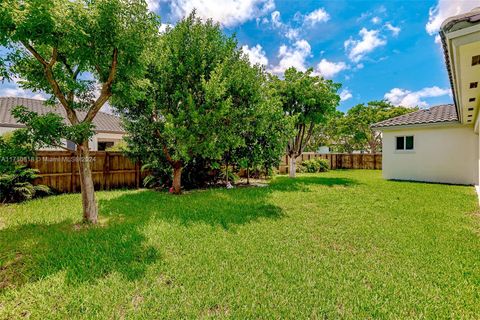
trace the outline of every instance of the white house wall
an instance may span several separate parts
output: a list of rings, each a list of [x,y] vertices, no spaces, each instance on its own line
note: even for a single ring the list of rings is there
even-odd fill
[[[119,133],[114,133],[98,132],[90,139],[89,143],[89,147],[91,151],[98,151],[98,141],[102,142],[109,141],[116,143],[115,144],[119,142],[123,138],[123,134]],[[1,127],[0,125],[0,135],[16,130],[18,128],[10,127]],[[42,148],[42,150],[63,150],[60,148]],[[64,140],[63,144],[66,148],[66,143]]]
[[[471,126],[438,126],[434,127],[423,127],[398,130],[383,130],[383,176],[387,179],[407,180],[472,185],[478,185],[479,177],[479,139]],[[396,151],[396,137],[414,135],[414,151]]]
[[[97,132],[92,138],[89,142],[89,144],[90,150],[94,151],[98,151],[98,142],[114,142],[114,144],[117,144],[123,138],[123,134],[117,133],[113,133]]]
[[[15,130],[15,128],[9,127],[0,127],[0,135],[2,135],[6,133],[11,132]]]

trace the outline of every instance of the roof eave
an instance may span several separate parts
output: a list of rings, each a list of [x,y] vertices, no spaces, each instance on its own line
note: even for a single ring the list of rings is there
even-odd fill
[[[452,121],[448,121],[434,122],[427,123],[409,124],[395,125],[389,126],[373,127],[375,126],[370,127],[374,130],[381,131],[387,130],[408,129],[418,128],[439,127],[456,127],[471,126],[469,125],[465,125],[456,120]]]

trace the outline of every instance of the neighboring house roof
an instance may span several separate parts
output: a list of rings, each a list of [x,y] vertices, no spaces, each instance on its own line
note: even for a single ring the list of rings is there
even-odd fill
[[[15,107],[20,105],[26,107],[28,110],[33,111],[39,114],[46,114],[49,112],[53,112],[62,116],[67,123],[67,118],[65,109],[61,105],[55,106],[46,105],[45,101],[41,100],[13,97],[0,97],[0,127],[24,127],[24,125],[18,122],[11,113],[11,110]],[[119,117],[102,112],[98,112],[93,121],[93,125],[95,126],[95,132],[112,133],[125,133]],[[76,111],[80,119],[85,118],[86,112],[80,111]]]
[[[434,106],[428,109],[424,109],[382,121],[372,125],[372,128],[380,129],[381,128],[403,126],[419,125],[443,123],[458,122],[458,118],[455,106],[451,104],[442,105]]]

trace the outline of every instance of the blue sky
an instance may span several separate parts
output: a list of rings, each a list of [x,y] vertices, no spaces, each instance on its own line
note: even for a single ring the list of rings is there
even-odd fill
[[[300,69],[313,67],[315,72],[342,84],[342,100],[340,110],[344,111],[356,104],[378,99],[387,99],[396,104],[426,107],[430,105],[452,102],[447,74],[445,69],[443,53],[436,35],[441,22],[449,16],[465,12],[480,5],[480,0],[376,1],[332,0],[328,1],[244,0],[148,0],[149,8],[159,14],[165,24],[174,24],[194,8],[202,18],[211,18],[219,22],[227,34],[236,34],[238,41],[253,63],[261,63],[271,72],[281,75],[287,67],[294,66]],[[39,96],[21,89],[14,83],[0,84],[0,95]]]

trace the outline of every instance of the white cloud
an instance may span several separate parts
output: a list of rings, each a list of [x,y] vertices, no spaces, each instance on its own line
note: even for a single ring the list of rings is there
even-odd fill
[[[431,7],[429,11],[429,18],[428,22],[425,27],[428,34],[435,35],[440,29],[442,23],[449,17],[468,12],[474,8],[480,5],[478,1],[468,0],[439,0],[437,5],[435,7]]]
[[[365,55],[371,52],[376,48],[384,45],[388,42],[386,40],[380,37],[379,30],[367,30],[366,28],[362,28],[359,33],[361,39],[355,40],[351,37],[347,40],[344,43],[345,50],[348,51],[348,56],[352,61],[357,63],[365,57]]]
[[[298,39],[300,35],[300,30],[298,29],[290,28],[286,30],[285,37],[291,40],[293,40]]]
[[[331,78],[333,77],[340,72],[344,70],[348,69],[348,65],[344,62],[335,62],[329,61],[326,59],[322,59],[317,66],[317,70],[316,71],[324,77],[327,78]]]
[[[377,16],[376,16],[372,18],[371,21],[373,24],[379,24],[381,22],[381,18],[380,18]]]
[[[270,14],[270,20],[266,19],[262,20],[262,23],[266,23],[270,22],[273,29],[278,29],[283,35],[283,36],[292,41],[301,39],[302,28],[311,27],[315,26],[317,23],[324,22],[328,21],[330,18],[329,14],[322,8],[320,8],[305,15],[304,15],[299,12],[295,14],[293,19],[286,23],[282,21],[281,14],[278,10],[274,11]]]
[[[275,11],[271,13],[271,20],[272,24],[275,28],[279,28],[283,27],[283,22],[282,24],[281,19],[280,15],[281,15],[279,11]]]
[[[353,97],[352,93],[347,89],[343,89],[340,93],[340,97],[341,101],[345,101]]]
[[[0,88],[0,96],[5,97],[18,97],[35,99],[42,100],[46,100],[47,97],[44,94],[40,93],[35,93],[29,90],[26,90],[19,87],[2,87],[4,88]]]
[[[385,26],[388,30],[392,32],[393,36],[398,36],[399,32],[400,34],[401,29],[400,27],[396,27],[392,25],[392,24],[388,22],[388,23],[385,24]]]
[[[289,47],[283,44],[279,49],[278,58],[280,59],[277,66],[274,66],[270,71],[277,74],[281,74],[290,67],[294,67],[298,70],[305,71],[306,69],[306,59],[310,56],[311,52],[311,47],[309,43],[305,40],[296,41],[293,47]]]
[[[194,0],[164,0],[170,6],[173,17],[177,19],[183,18],[195,9],[199,17],[206,19],[210,18],[215,21],[226,27],[232,27],[250,20],[253,20],[266,14],[275,8],[274,0],[228,0],[216,1]]]
[[[426,98],[437,97],[451,94],[450,89],[446,88],[443,89],[436,86],[424,88],[418,91],[412,91],[404,89],[398,88],[394,88],[384,95],[384,98],[393,104],[398,106],[413,107],[419,106],[420,107],[427,107],[428,103],[422,99]]]
[[[257,44],[256,46],[249,48],[248,44],[243,46],[242,47],[243,52],[247,55],[250,61],[253,65],[258,64],[265,66],[268,64],[268,59],[261,45]]]
[[[160,0],[147,0],[147,6],[150,11],[155,12],[160,8],[160,3],[159,5]]]
[[[317,9],[311,12],[305,16],[305,23],[306,23],[312,26],[320,22],[327,22],[330,18],[329,14],[322,8]]]
[[[162,33],[164,33],[167,29],[168,28],[173,28],[174,26],[174,25],[166,23],[162,23],[159,28],[159,32]]]

